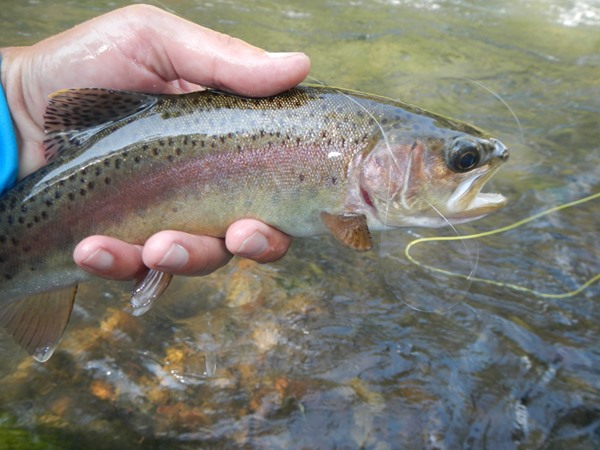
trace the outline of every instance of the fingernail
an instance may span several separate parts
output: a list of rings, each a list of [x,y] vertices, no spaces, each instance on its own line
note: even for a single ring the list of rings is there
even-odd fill
[[[109,269],[113,266],[114,262],[114,258],[112,254],[103,249],[98,249],[82,261],[82,264],[88,267],[93,268],[97,270],[104,271]]]
[[[268,247],[268,240],[261,232],[256,232],[244,240],[238,249],[236,253],[240,256],[249,257],[255,257],[260,255],[266,251]]]
[[[185,248],[178,244],[173,244],[171,247],[163,257],[158,264],[159,267],[170,269],[177,269],[182,267],[188,263],[189,259],[189,254]]]
[[[295,52],[266,52],[266,55],[271,58],[277,59],[278,58],[286,58],[302,54],[303,53]]]

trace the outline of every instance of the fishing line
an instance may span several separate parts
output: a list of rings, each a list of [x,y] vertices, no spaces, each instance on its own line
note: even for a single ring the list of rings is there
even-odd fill
[[[515,121],[519,130],[521,142],[524,142],[524,132],[522,126],[518,117],[514,110],[510,106],[500,95],[484,84],[474,79],[467,77],[459,77],[457,78],[453,77],[449,77],[449,79],[460,79],[462,78],[474,84],[489,93],[495,98],[502,103],[503,107],[504,105]]]
[[[600,273],[590,278],[574,290],[559,294],[555,294],[542,292],[520,285],[483,278],[475,277],[454,272],[437,267],[422,263],[410,254],[410,249],[419,244],[430,242],[453,241],[459,240],[476,239],[502,233],[519,227],[547,215],[600,198],[600,192],[581,199],[551,208],[519,221],[507,226],[485,232],[468,235],[459,236],[419,238],[412,241],[405,247],[404,253],[406,258],[415,265],[433,272],[448,276],[462,278],[467,280],[510,289],[531,294],[548,299],[562,299],[572,297],[577,295],[596,282],[600,281]]]

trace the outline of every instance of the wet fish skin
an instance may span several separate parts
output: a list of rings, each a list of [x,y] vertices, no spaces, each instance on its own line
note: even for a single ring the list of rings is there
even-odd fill
[[[48,165],[20,182],[0,199],[0,323],[14,322],[15,312],[6,313],[6,307],[22,299],[24,306],[29,296],[72,286],[90,277],[73,263],[72,253],[77,243],[86,236],[103,233],[139,245],[158,230],[171,229],[223,237],[228,226],[241,217],[257,218],[297,237],[331,232],[348,245],[358,248],[346,234],[344,218],[349,218],[360,242],[369,229],[409,225],[437,226],[441,224],[431,205],[443,211],[445,202],[477,172],[480,179],[491,176],[508,155],[502,145],[474,127],[383,98],[335,89],[305,86],[268,99],[249,99],[214,91],[175,96],[106,91],[91,89],[59,92],[52,97],[46,118],[48,154],[57,156]],[[463,173],[448,169],[449,146],[463,138],[481,145],[480,164]],[[472,190],[477,194],[483,183],[474,184]],[[503,203],[495,198],[490,211]],[[456,221],[474,219],[468,214]]]

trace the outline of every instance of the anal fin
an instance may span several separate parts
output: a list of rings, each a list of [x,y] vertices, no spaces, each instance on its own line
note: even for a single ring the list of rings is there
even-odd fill
[[[334,215],[326,212],[321,212],[321,219],[333,235],[338,241],[346,246],[358,251],[365,251],[372,249],[372,241],[365,214],[347,213]]]
[[[39,362],[45,362],[51,357],[63,334],[70,317],[77,290],[77,286],[64,289],[46,292],[14,301],[0,307],[0,325],[6,328],[16,341],[20,345]]]

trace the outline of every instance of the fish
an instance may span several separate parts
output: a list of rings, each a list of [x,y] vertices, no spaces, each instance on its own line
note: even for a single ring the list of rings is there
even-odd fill
[[[507,201],[501,194],[480,192],[509,156],[508,148],[497,139],[477,127],[386,97],[324,86],[301,85],[278,95],[264,98],[247,98],[211,89],[185,94],[165,95],[91,88],[61,90],[51,95],[45,115],[47,165],[27,177],[0,197],[0,323],[38,362],[50,359],[67,325],[78,285],[91,277],[74,263],[72,253],[79,240],[94,234],[109,235],[133,244],[143,244],[154,233],[164,228],[223,238],[229,225],[241,218],[255,218],[298,238],[329,233],[342,244],[359,252],[372,248],[371,231],[410,226],[437,227],[474,220],[501,208]],[[131,301],[134,313],[144,313],[166,288],[171,275],[149,270],[147,276],[135,286]]]

